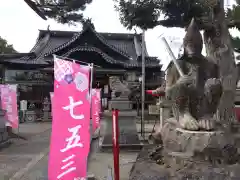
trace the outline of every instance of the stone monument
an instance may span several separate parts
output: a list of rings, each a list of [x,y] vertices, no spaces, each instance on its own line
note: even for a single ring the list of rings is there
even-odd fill
[[[120,81],[120,78],[117,76],[112,76],[110,77],[109,78],[109,84],[112,91],[111,95],[111,99],[109,103],[109,110],[113,109],[111,108],[122,110],[131,110],[132,108],[132,104],[128,97],[129,97],[130,91],[127,84]]]
[[[229,92],[224,89],[224,85],[219,73],[221,67],[209,57],[205,57],[201,54],[203,45],[203,40],[197,25],[193,18],[184,37],[184,53],[182,57],[171,64],[167,73],[165,93],[166,93],[166,99],[172,101],[172,107],[173,117],[166,120],[160,132],[154,136],[159,138],[157,142],[161,143],[156,147],[143,150],[140,160],[137,160],[130,179],[146,180],[150,179],[173,180],[195,180],[199,179],[206,180],[210,179],[213,180],[227,180],[240,179],[240,156],[238,149],[237,139],[235,135],[231,130],[232,118],[225,116],[225,119],[219,117],[219,105],[223,94]],[[180,73],[178,68],[181,68],[182,74]],[[143,159],[148,159],[142,163]],[[224,112],[227,114],[228,109]]]

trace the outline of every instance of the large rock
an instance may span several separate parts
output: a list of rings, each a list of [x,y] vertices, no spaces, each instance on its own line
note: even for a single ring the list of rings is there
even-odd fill
[[[190,131],[184,130],[178,127],[178,124],[175,119],[169,119],[162,128],[161,135],[162,145],[158,145],[158,147],[145,147],[139,155],[130,175],[130,180],[171,180],[235,180],[240,179],[240,157],[237,148],[235,135],[233,134],[222,131]]]
[[[236,180],[240,179],[240,166],[238,163],[234,164],[214,164],[207,161],[202,160],[204,159],[198,160],[194,160],[186,153],[172,153],[169,157],[172,163],[169,164],[166,156],[162,156],[162,163],[158,164],[151,159],[149,155],[154,148],[152,147],[145,147],[140,153],[131,171],[129,180]],[[181,163],[183,159],[187,160],[183,163]],[[179,163],[178,159],[181,159],[180,163]]]
[[[165,151],[170,153],[175,152],[181,153],[188,154],[188,156],[193,156],[193,158],[199,158],[200,156],[205,159],[210,159],[215,161],[219,161],[222,163],[227,163],[237,161],[238,157],[237,148],[235,142],[237,141],[233,135],[223,131],[217,130],[219,131],[190,131],[179,128],[175,120],[171,118],[164,126],[162,130],[161,135],[162,140]]]

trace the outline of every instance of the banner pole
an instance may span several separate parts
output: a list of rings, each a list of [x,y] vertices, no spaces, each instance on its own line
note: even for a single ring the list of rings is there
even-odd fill
[[[90,66],[90,95],[89,93],[90,101],[90,115],[91,119],[92,119],[91,115],[92,117],[92,94],[93,80],[93,63],[91,63]]]
[[[90,125],[91,127],[89,129],[90,133],[89,131],[90,135],[90,143],[91,145],[92,137],[92,88],[93,84],[92,86],[93,82],[93,63],[89,64],[90,66],[90,76],[89,91],[89,95],[90,101],[89,99],[90,103]],[[88,170],[88,166],[89,164],[87,160],[87,162],[87,168]]]

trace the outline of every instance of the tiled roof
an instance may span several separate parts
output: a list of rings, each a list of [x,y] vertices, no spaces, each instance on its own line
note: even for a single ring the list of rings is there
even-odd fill
[[[39,30],[39,36],[35,45],[30,52],[35,53],[36,57],[34,58],[27,56],[20,58],[20,61],[23,63],[37,64],[46,63],[46,60],[52,59],[52,54],[57,53],[61,50],[67,48],[71,44],[75,42],[84,32],[90,28],[92,32],[94,32],[96,36],[101,42],[124,58],[130,60],[127,62],[120,59],[116,59],[115,57],[111,57],[104,52],[99,53],[101,50],[96,47],[78,47],[71,49],[66,53],[70,54],[77,51],[93,51],[101,54],[102,56],[107,62],[117,64],[124,64],[124,67],[141,67],[141,58],[138,53],[136,47],[137,46],[141,48],[141,35],[137,34],[112,33],[99,33],[90,27],[89,27],[84,29],[84,30],[80,32],[72,31],[61,31]],[[156,57],[149,57],[146,50],[145,54],[146,58],[146,67],[154,67],[159,66],[160,68],[159,61]],[[62,56],[64,54],[58,54]]]
[[[116,35],[114,36],[118,35],[118,38],[120,37],[119,34],[103,33],[97,33],[91,26],[87,26],[85,29],[80,32],[76,33],[77,32],[71,32],[73,33],[72,37],[69,41],[64,43],[58,47],[49,51],[49,52],[45,54],[45,57],[52,54],[57,52],[67,47],[78,39],[85,31],[90,30],[91,30],[102,43],[106,45],[110,48],[117,52],[123,56],[130,59],[132,58],[130,54],[126,51],[123,50],[123,49],[116,47],[116,44],[114,45],[109,42],[107,38],[106,40],[106,34],[107,36]],[[128,35],[129,34],[127,34],[124,40],[126,44],[130,42],[130,43],[132,42],[126,39]],[[55,35],[59,33],[59,31],[55,31],[54,33]],[[64,36],[64,32],[60,32],[61,36]],[[66,32],[66,35],[69,36],[69,32]],[[117,39],[119,40],[123,40],[123,39]],[[122,37],[124,37],[123,35],[122,33]],[[105,38],[104,36],[105,34]]]
[[[68,56],[75,52],[82,51],[90,51],[95,52],[99,54],[108,62],[112,64],[120,64],[124,67],[126,68],[133,67],[141,67],[141,62],[139,61],[135,61],[132,63],[124,62],[120,60],[113,59],[113,58],[109,56],[105,53],[99,49],[95,47],[85,46],[78,46],[80,47],[75,47],[77,48],[72,49],[62,56],[66,57],[70,57]],[[145,63],[147,67],[154,67],[157,65],[153,63],[152,64],[152,59],[146,58],[146,63]]]

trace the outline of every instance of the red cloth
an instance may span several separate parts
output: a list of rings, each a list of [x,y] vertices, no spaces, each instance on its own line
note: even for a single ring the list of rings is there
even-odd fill
[[[165,96],[165,92],[163,92],[156,94],[153,93],[154,90],[146,90],[147,95],[148,94],[156,97]]]
[[[240,120],[240,106],[237,106],[236,104],[235,108],[236,116],[238,120],[239,122]]]

